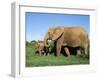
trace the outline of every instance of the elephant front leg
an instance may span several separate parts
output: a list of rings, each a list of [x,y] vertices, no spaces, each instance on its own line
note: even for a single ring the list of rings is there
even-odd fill
[[[64,49],[66,54],[69,56],[70,56],[70,53],[68,48],[66,46]]]
[[[62,43],[59,39],[56,44],[56,55],[59,56],[61,51]]]
[[[39,54],[41,57],[42,52],[41,54],[41,50],[39,50]]]

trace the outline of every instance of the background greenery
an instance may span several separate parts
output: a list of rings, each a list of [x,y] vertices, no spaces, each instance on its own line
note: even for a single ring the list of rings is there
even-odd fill
[[[82,56],[80,57],[74,56],[76,55],[72,55],[69,57],[65,56],[62,54],[59,56],[54,56],[54,53],[53,53],[48,56],[42,56],[44,55],[40,56],[38,55],[40,54],[36,54],[35,51],[34,44],[35,46],[36,41],[34,40],[30,42],[26,42],[26,67],[42,66],[50,66],[65,65],[75,65],[79,64],[77,65],[82,64],[89,64],[89,58],[84,55],[84,52],[82,52]],[[52,43],[52,48],[54,46]]]

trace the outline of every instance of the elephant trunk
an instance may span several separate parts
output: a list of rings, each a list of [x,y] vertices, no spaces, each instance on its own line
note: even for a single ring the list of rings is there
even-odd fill
[[[49,39],[45,39],[44,41],[44,45],[45,47],[49,47],[50,46],[48,40]]]
[[[48,34],[46,33],[44,40],[44,45],[45,47],[49,47],[49,46],[48,43],[49,45],[48,40]]]

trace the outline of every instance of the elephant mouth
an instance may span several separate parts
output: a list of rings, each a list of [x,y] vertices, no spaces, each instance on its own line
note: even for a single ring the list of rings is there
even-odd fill
[[[52,41],[56,41],[55,38],[52,38]]]

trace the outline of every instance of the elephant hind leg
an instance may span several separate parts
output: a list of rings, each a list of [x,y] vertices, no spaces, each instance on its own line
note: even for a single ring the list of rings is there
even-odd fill
[[[68,48],[66,46],[64,49],[66,54],[69,56],[70,56],[70,53]]]
[[[88,47],[87,43],[84,47],[85,56],[86,55],[88,55]]]
[[[81,54],[81,47],[76,47],[76,56],[80,56]]]
[[[83,50],[85,50],[85,55],[88,55],[88,51],[87,47]]]
[[[88,55],[88,45],[86,45],[84,49],[85,49],[85,54]]]
[[[78,48],[77,52],[77,56],[80,56],[81,54],[81,52]]]

